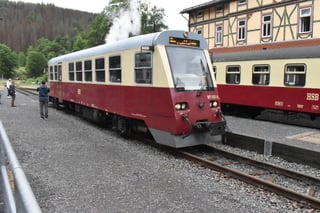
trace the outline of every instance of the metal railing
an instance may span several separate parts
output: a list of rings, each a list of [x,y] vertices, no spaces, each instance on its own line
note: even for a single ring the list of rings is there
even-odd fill
[[[13,213],[17,212],[38,213],[42,212],[32,190],[23,170],[19,163],[15,153],[11,145],[7,135],[4,129],[2,122],[0,120],[0,151],[1,179],[2,188],[4,203],[4,212]],[[10,184],[10,180],[8,174],[12,173],[14,185]],[[10,167],[7,170],[7,165]]]

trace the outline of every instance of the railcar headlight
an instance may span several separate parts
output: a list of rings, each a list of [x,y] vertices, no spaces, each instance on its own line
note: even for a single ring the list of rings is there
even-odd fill
[[[209,106],[211,107],[209,108],[214,108],[218,107],[218,101],[210,101]]]
[[[186,110],[187,108],[187,103],[183,102],[179,103],[176,103],[175,105],[175,109],[178,110]]]

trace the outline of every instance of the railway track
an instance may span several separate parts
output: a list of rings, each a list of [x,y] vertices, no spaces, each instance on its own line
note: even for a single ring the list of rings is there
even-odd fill
[[[296,201],[300,204],[317,209],[320,209],[320,179],[300,173],[279,167],[274,165],[244,157],[209,146],[202,146],[198,148],[190,148],[178,150],[173,150],[178,154],[194,162],[196,162],[207,168],[209,168],[248,183],[255,186],[275,193]]]
[[[255,186],[288,198],[295,201],[301,205],[317,209],[320,209],[320,179],[293,171],[271,164],[255,160],[238,155],[216,148],[209,146],[203,146],[180,149],[174,149],[162,146],[157,144],[151,140],[141,136],[134,135],[134,138],[157,147],[163,150],[182,157],[197,163],[204,167],[209,168],[222,173],[226,175],[240,180]],[[28,95],[35,95],[38,93],[33,89],[20,88],[19,92]],[[296,186],[293,189],[292,186]]]

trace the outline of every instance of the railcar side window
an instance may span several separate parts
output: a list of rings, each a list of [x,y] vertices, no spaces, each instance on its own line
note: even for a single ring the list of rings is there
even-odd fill
[[[78,81],[82,81],[82,62],[80,61],[78,62],[76,62],[76,80]]]
[[[69,81],[74,81],[74,63],[70,63],[68,64],[69,70]]]
[[[95,65],[96,81],[99,82],[105,82],[105,60],[104,58],[100,58],[95,60]]]
[[[302,64],[288,64],[285,66],[284,83],[287,86],[303,86],[305,85],[306,73],[306,65]]]
[[[54,67],[54,80],[55,80],[59,79],[57,78],[58,72],[58,67],[56,64]]]
[[[84,80],[88,82],[91,82],[92,80],[92,62],[91,60],[88,60],[84,61],[84,78],[85,78]]]
[[[56,80],[62,81],[62,66],[60,63],[58,66],[58,79]]]
[[[109,57],[109,78],[110,82],[121,82],[121,57],[119,56],[111,56],[113,57]]]
[[[226,77],[226,83],[233,84],[240,84],[240,78],[241,70],[240,66],[227,66]]]
[[[152,82],[152,61],[151,52],[140,52],[135,54],[135,82],[138,83],[151,84]]]
[[[49,71],[49,72],[50,78],[49,76],[50,80],[53,80],[53,66],[50,66]]]
[[[269,85],[270,73],[270,69],[269,65],[254,65],[253,67],[252,84],[257,85]]]

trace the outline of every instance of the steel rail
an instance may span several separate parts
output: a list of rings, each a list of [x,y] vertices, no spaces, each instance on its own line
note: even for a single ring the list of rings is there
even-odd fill
[[[314,208],[319,209],[320,209],[320,199],[317,199],[313,197],[300,193],[297,192],[284,187],[262,179],[253,176],[239,171],[231,168],[228,168],[219,164],[203,158],[197,156],[182,150],[180,151],[177,152],[186,158],[189,159],[193,161],[195,160],[199,162],[216,171],[223,173],[240,180],[246,182],[250,184],[270,191],[296,201],[300,203],[304,202]]]
[[[242,156],[232,153],[226,151],[215,147],[210,146],[206,146],[207,150],[212,149],[210,151],[216,152],[221,154],[229,158],[237,160],[243,161],[251,165],[264,169],[272,170],[277,173],[285,176],[304,181],[309,181],[318,184],[320,187],[320,178],[315,177],[301,173],[291,170],[289,170],[279,166],[265,162],[256,160],[246,157]]]

